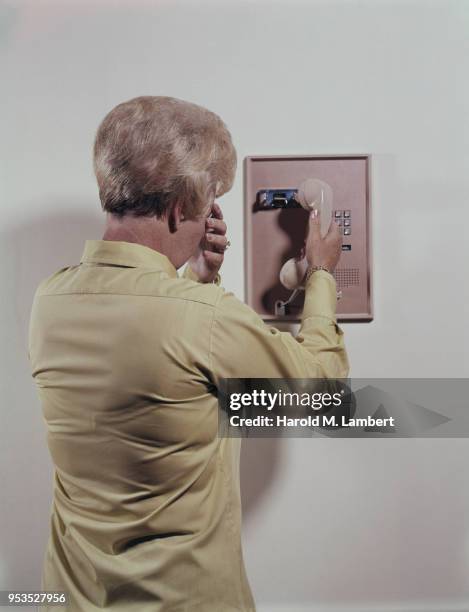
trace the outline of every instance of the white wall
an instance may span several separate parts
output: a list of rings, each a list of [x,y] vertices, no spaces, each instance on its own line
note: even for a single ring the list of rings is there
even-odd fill
[[[224,285],[243,295],[242,160],[248,154],[329,153],[373,153],[373,228],[375,279],[375,320],[370,324],[344,325],[354,377],[468,377],[468,212],[467,146],[468,142],[469,3],[465,0],[427,1],[193,2],[48,2],[44,1],[0,2],[1,103],[0,234],[1,431],[0,588],[37,589],[47,531],[51,484],[45,430],[27,359],[27,327],[31,300],[37,281],[57,269],[78,261],[86,238],[101,238],[103,222],[91,168],[91,144],[99,120],[117,103],[141,94],[172,95],[203,104],[221,115],[232,131],[240,161],[235,188],[222,199],[232,245],[224,269]],[[260,611],[327,610],[467,610],[469,606],[469,451],[467,440],[248,440],[244,441],[243,486],[245,512],[245,558]]]

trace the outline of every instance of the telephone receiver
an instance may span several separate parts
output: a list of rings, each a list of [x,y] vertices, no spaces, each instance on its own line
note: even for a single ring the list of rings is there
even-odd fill
[[[328,232],[332,221],[332,212],[333,194],[331,186],[325,182],[315,178],[308,178],[299,185],[295,195],[295,199],[305,210],[309,211],[318,210],[320,214],[320,233],[323,239]],[[296,296],[299,290],[305,289],[302,283],[305,276],[308,265],[306,257],[301,258],[292,258],[287,260],[283,265],[279,274],[280,282],[285,288],[294,292],[286,302],[281,302],[282,307],[291,302]]]

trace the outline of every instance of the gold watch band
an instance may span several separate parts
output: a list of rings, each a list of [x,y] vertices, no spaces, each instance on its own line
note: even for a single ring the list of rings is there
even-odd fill
[[[318,271],[319,270],[323,270],[328,273],[331,274],[330,270],[324,266],[312,266],[307,269],[304,280],[304,284],[306,285],[306,284],[314,272]]]

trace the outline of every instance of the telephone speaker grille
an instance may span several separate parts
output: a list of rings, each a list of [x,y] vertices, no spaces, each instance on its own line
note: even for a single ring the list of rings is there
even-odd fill
[[[351,286],[355,286],[359,285],[360,280],[359,273],[359,268],[341,268],[343,269],[338,269],[334,272],[334,276],[336,280],[337,288],[345,288]]]

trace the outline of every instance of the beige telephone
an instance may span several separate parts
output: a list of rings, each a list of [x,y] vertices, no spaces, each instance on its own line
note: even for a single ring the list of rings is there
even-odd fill
[[[328,233],[332,219],[332,199],[333,201],[332,189],[328,184],[318,179],[308,178],[299,185],[295,198],[297,201],[305,210],[310,211],[317,209],[320,213],[320,231],[322,238]],[[300,258],[291,258],[285,262],[280,271],[280,281],[285,288],[291,290],[300,289],[308,266],[306,257]]]
[[[322,206],[321,223],[323,236],[331,220],[327,208],[332,208],[333,233],[342,235],[341,255],[333,273],[340,299],[337,305],[337,316],[339,321],[369,321],[373,320],[372,295],[371,226],[371,156],[363,154],[345,155],[248,155],[245,166],[245,243],[246,301],[265,321],[297,322],[301,321],[305,292],[302,284],[308,268],[304,260],[309,211]],[[298,291],[296,298],[282,309],[282,305],[290,296],[292,291]],[[313,278],[327,275],[314,273]]]

